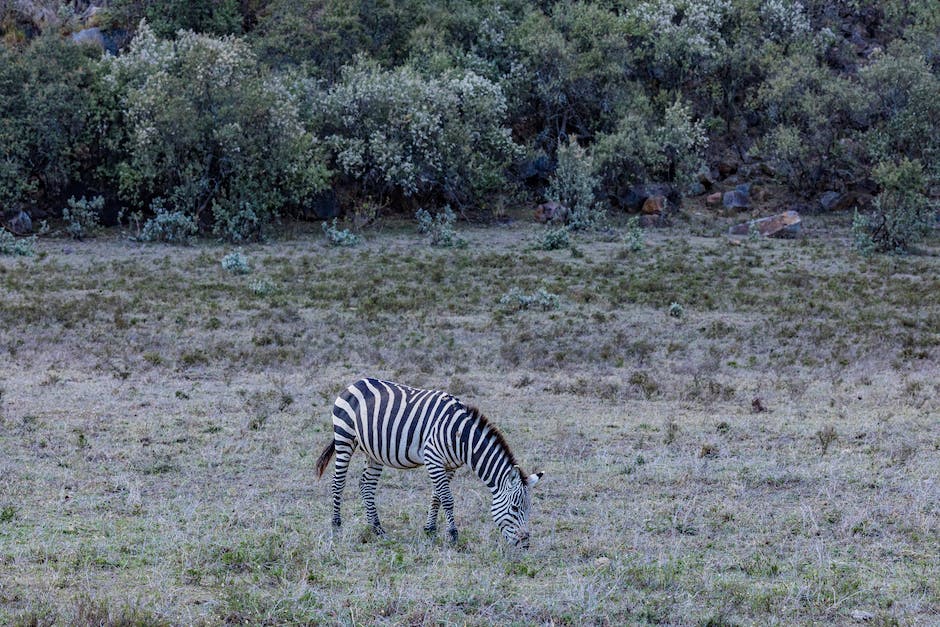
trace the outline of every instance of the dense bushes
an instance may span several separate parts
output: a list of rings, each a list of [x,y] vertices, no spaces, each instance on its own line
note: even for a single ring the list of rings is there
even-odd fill
[[[940,179],[940,19],[934,0],[829,3],[818,0],[585,0],[569,3],[527,0],[376,1],[372,0],[196,0],[115,0],[89,18],[74,5],[45,1],[0,5],[0,208],[34,205],[60,212],[68,196],[104,197],[104,211],[141,222],[140,239],[186,241],[196,232],[233,240],[257,239],[276,216],[295,213],[333,218],[340,210],[374,216],[381,207],[409,215],[421,207],[451,207],[461,215],[485,207],[527,206],[552,198],[570,208],[569,228],[593,224],[609,199],[629,199],[636,184],[664,183],[689,193],[703,191],[697,179],[725,159],[761,162],[761,167],[742,168],[738,184],[755,172],[771,173],[802,198],[853,191],[878,199],[874,216],[893,216],[891,207],[912,206],[892,191],[888,169],[919,162],[925,198],[936,198]],[[66,42],[69,32],[92,25],[136,32],[131,47],[115,58]]]
[[[118,100],[122,119],[115,144],[120,157],[114,172],[123,198],[134,205],[150,207],[155,213],[176,212],[191,218],[200,229],[233,241],[258,238],[267,223],[284,211],[302,205],[327,184],[327,170],[316,138],[306,129],[300,118],[296,91],[287,79],[267,73],[243,40],[227,37],[219,39],[182,31],[174,42],[159,39],[143,24],[126,55],[106,59],[105,82]]]
[[[62,41],[56,34],[36,38],[21,49],[13,49],[0,45],[0,210],[18,202],[30,200],[50,205],[59,204],[69,185],[84,178],[94,155],[93,103],[94,65],[86,50]]]
[[[431,197],[456,206],[464,206],[499,188],[505,168],[517,150],[503,121],[506,111],[506,101],[499,86],[472,72],[451,72],[439,77],[425,77],[407,66],[391,71],[382,70],[375,63],[360,61],[344,70],[342,79],[329,90],[310,94],[314,123],[331,149],[336,168],[343,177],[358,186],[362,195],[380,198],[393,194],[409,197]]]

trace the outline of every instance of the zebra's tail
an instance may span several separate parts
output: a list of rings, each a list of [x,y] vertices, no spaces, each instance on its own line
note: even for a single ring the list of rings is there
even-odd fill
[[[317,477],[318,479],[322,477],[327,467],[335,452],[335,440],[331,439],[331,441],[323,451],[319,457],[316,465]]]

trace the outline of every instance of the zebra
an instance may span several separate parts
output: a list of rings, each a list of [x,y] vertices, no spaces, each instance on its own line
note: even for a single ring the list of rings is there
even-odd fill
[[[368,460],[361,476],[359,489],[370,527],[379,536],[385,536],[376,508],[374,498],[377,483],[384,466],[406,469],[425,465],[433,485],[433,493],[424,530],[429,534],[436,534],[439,511],[443,507],[450,543],[457,543],[458,531],[454,516],[450,482],[456,470],[466,463],[492,492],[491,516],[506,540],[517,547],[529,548],[528,516],[531,505],[531,489],[543,476],[542,471],[526,476],[518,465],[501,432],[476,408],[445,392],[415,388],[373,378],[363,378],[353,383],[336,398],[332,414],[333,439],[324,449],[316,464],[317,477],[321,478],[335,453],[335,462],[332,486],[332,526],[337,530],[341,525],[341,499],[350,458],[357,447],[361,447]]]

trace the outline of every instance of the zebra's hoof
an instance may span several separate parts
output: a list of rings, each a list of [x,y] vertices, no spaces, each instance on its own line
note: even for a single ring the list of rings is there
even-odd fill
[[[376,536],[383,538],[387,535],[385,530],[384,529],[381,525],[375,525],[377,526],[373,526],[373,530]]]
[[[458,532],[456,529],[452,529],[448,531],[449,540],[451,544],[456,544],[458,539]]]
[[[435,526],[425,526],[424,529],[423,527],[424,531],[427,535],[436,535],[437,531],[437,527]]]
[[[341,527],[341,521],[336,519],[333,519],[331,525],[334,531],[335,530],[339,530]]]

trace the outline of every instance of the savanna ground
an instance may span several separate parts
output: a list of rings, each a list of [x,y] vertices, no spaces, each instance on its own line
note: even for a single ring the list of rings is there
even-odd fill
[[[533,249],[540,228],[526,223],[462,229],[467,249],[431,249],[409,223],[387,223],[356,248],[330,248],[315,226],[290,226],[268,243],[243,247],[253,273],[232,275],[219,264],[231,247],[203,243],[189,248],[138,244],[115,232],[84,242],[40,240],[36,258],[0,258],[0,388],[0,624],[680,624],[938,624],[940,618],[940,260],[930,244],[917,256],[863,258],[850,250],[846,217],[810,217],[802,240],[730,242],[711,227],[689,224],[647,234],[644,251],[628,251],[622,229],[578,238],[575,251]],[[504,549],[489,516],[487,490],[464,469],[453,486],[461,538],[455,548],[420,531],[431,491],[424,471],[385,471],[377,499],[389,537],[379,541],[366,530],[354,476],[347,488],[342,533],[330,534],[328,480],[315,481],[313,463],[329,436],[331,402],[346,384],[365,374],[451,391],[476,404],[502,428],[525,468],[547,471],[534,500],[531,551]],[[498,301],[515,287],[530,296],[541,288],[559,297],[525,309]]]

